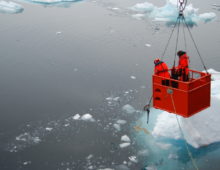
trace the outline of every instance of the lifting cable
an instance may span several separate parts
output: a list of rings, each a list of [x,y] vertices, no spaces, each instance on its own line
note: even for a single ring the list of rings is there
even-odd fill
[[[186,26],[190,36],[192,40],[198,54],[204,68],[206,72],[207,74],[208,72],[203,59],[201,55],[197,45],[194,39],[190,29],[187,23],[186,22],[185,18],[183,15],[183,20]]]
[[[178,118],[176,112],[176,109],[173,98],[173,94],[172,93],[170,94],[174,110],[175,115],[176,114],[176,118],[179,128],[179,129],[181,133],[182,138],[183,136],[185,147],[186,149],[190,159],[192,163],[194,168],[196,169],[194,170],[199,170],[198,166],[194,158],[193,157],[193,156],[190,150],[186,141],[186,138],[185,137],[182,129]]]
[[[179,15],[178,18],[178,27],[177,31],[176,44],[174,56],[174,60],[173,67],[175,67],[176,59],[177,54],[176,56],[177,52],[177,51],[179,39],[179,33],[180,25],[180,21],[181,15]]]
[[[184,41],[184,45],[186,53],[188,51],[187,47],[186,38],[185,29],[184,28],[186,27],[182,27],[183,29]]]
[[[169,38],[164,50],[161,56],[161,60],[163,60],[163,58],[167,50],[171,39],[173,35],[175,29],[179,19],[178,17],[177,19],[174,26],[172,30]]]
[[[171,40],[176,26],[178,26],[177,32],[176,43],[174,58],[173,68],[174,66],[175,68],[176,59],[176,55],[178,46],[179,38],[180,26],[181,20],[184,23],[187,29],[195,47],[199,57],[206,72],[207,73],[208,73],[207,69],[205,65],[205,63],[200,53],[197,45],[194,39],[190,29],[185,19],[183,12],[185,9],[187,4],[187,0],[177,0],[177,7],[179,10],[179,16],[178,16],[176,21],[174,25],[170,35],[168,41],[165,46],[165,48],[160,58],[162,60],[165,55]],[[147,111],[147,124],[149,120],[150,107],[153,97],[153,95],[151,95],[150,99],[147,105],[144,106],[144,111]],[[183,28],[184,40],[185,50],[187,51],[186,35],[185,34],[184,25]]]

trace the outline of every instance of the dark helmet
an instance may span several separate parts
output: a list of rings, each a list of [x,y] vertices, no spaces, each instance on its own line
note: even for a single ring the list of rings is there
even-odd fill
[[[187,53],[185,51],[181,51],[181,50],[177,52],[177,54],[179,57]]]

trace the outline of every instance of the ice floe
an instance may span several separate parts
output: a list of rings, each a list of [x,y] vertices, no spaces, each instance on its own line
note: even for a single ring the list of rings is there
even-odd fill
[[[136,79],[136,77],[134,76],[130,76],[131,79]]]
[[[129,142],[125,142],[123,144],[122,142],[119,146],[121,147],[119,148],[125,148],[131,145],[130,144]]]
[[[82,115],[81,120],[87,121],[94,122],[95,120],[91,114],[87,113],[87,114]]]
[[[124,111],[129,114],[131,114],[135,112],[136,112],[136,111],[133,106],[132,106],[128,104],[127,104],[123,106],[122,109]]]
[[[77,114],[73,116],[74,121],[75,120],[79,120],[80,119],[80,115],[78,114]]]
[[[63,33],[61,31],[57,31],[56,34],[57,35],[59,35]]]
[[[45,130],[48,131],[52,131],[54,129],[50,127],[46,127]]]
[[[94,122],[95,120],[91,114],[87,113],[81,116],[79,115],[81,114],[76,114],[71,118],[74,120],[81,120],[89,122]]]
[[[122,120],[120,119],[115,122],[121,125],[123,125],[127,123],[127,121],[126,120]]]
[[[220,104],[219,106],[220,100],[220,72],[218,72],[212,69],[207,70],[212,74],[212,78],[213,80],[211,83],[211,107],[205,110],[204,110],[197,114],[189,118],[185,118],[179,117],[180,123],[183,130],[184,136],[187,142],[191,145],[196,148],[198,148],[202,146],[206,146],[213,143],[220,142],[220,124],[219,126],[220,118]],[[181,134],[177,123],[176,116],[172,114],[166,112],[162,112],[162,113],[158,115],[157,120],[152,133],[155,137],[159,136],[167,138],[177,139],[181,139]]]
[[[130,161],[134,163],[138,163],[138,160],[136,156],[131,156],[129,157],[128,157]]]
[[[26,132],[16,137],[17,142],[18,141],[21,141],[31,143],[37,143],[41,142],[40,138],[36,136],[32,136],[32,135]]]
[[[118,132],[119,130],[120,132],[121,128],[120,124],[115,124],[117,123],[113,124],[113,126]]]
[[[26,165],[31,164],[31,161],[27,161],[23,162],[23,165]]]
[[[22,6],[19,4],[9,1],[0,1],[0,13],[14,14],[19,13],[20,13],[24,10]]]
[[[147,47],[151,47],[151,44],[146,43],[145,46]]]
[[[153,21],[166,22],[167,25],[171,25],[175,23],[178,15],[178,13],[177,4],[176,6],[177,1],[174,2],[173,0],[166,0],[166,4],[164,6],[160,7],[157,6],[151,3],[147,2],[142,3],[138,3],[132,7],[131,8],[133,11],[138,12],[132,16],[139,19],[143,18],[143,15],[147,16],[153,20]],[[198,23],[202,22],[206,23],[212,21],[216,18],[216,14],[212,12],[210,12],[199,14],[199,10],[198,8],[194,8],[192,4],[190,4],[186,6],[184,13],[185,18],[188,25],[191,26],[197,25]]]
[[[68,3],[81,1],[83,0],[24,0],[22,1],[27,1],[27,2],[39,4],[46,5],[50,5],[59,4]]]
[[[121,141],[126,142],[131,142],[130,138],[126,135],[122,135],[124,136],[121,136]]]

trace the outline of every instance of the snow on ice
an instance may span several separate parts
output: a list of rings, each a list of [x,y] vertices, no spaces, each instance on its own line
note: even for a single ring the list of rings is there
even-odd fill
[[[139,19],[143,18],[143,14],[148,17],[153,19],[153,21],[166,22],[167,25],[171,25],[175,23],[178,15],[178,11],[176,6],[177,1],[170,0],[166,0],[166,4],[164,6],[160,7],[154,5],[154,4],[147,2],[142,3],[138,3],[132,7],[130,8],[134,11],[138,13],[133,15],[134,18],[139,18]],[[184,13],[185,19],[189,26],[193,26],[198,24],[198,23],[202,22],[206,23],[212,21],[216,18],[216,14],[212,12],[210,12],[199,14],[199,10],[198,8],[194,8],[192,4],[190,4],[186,6]]]
[[[4,13],[11,14],[21,13],[23,11],[23,7],[20,5],[16,3],[8,1],[0,1],[0,13]]]
[[[200,113],[193,116],[189,118],[185,118],[179,117],[180,122],[186,141],[194,147],[197,148],[211,144],[216,142],[220,142],[220,124],[219,126],[220,118],[220,104],[219,106],[220,100],[220,72],[218,72],[212,69],[209,69],[208,72],[212,74],[211,91],[211,107],[207,109],[200,112]],[[153,136],[158,137],[158,136],[163,137],[176,139],[180,139],[181,138],[181,134],[176,120],[176,115],[165,112],[162,112],[159,116],[158,114],[157,120],[152,133]]]

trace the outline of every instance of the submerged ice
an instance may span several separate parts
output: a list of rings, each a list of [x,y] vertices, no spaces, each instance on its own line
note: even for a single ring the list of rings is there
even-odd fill
[[[211,107],[207,109],[202,111],[195,115],[189,118],[185,118],[179,117],[180,123],[181,126],[184,134],[184,136],[187,142],[194,147],[197,148],[218,142],[220,142],[220,135],[219,137],[220,129],[220,124],[219,126],[220,118],[220,104],[219,106],[220,100],[220,72],[218,72],[212,69],[207,70],[212,74],[211,91]],[[176,116],[165,111],[158,115],[157,120],[153,129],[152,135],[156,137],[162,137],[176,139],[181,139],[182,137],[177,123]]]
[[[164,6],[160,7],[148,2],[140,3],[137,4],[132,7],[131,9],[137,13],[133,15],[135,19],[136,18],[140,18],[139,19],[143,18],[143,15],[153,19],[153,21],[167,22],[166,23],[167,25],[171,25],[175,23],[177,19],[178,13],[177,4],[176,6],[176,1],[170,0],[166,0],[166,4]],[[186,21],[186,22],[189,26],[193,26],[199,24],[197,23],[202,22],[206,23],[211,21],[215,19],[216,18],[216,14],[212,12],[210,12],[199,14],[199,9],[195,8],[194,8],[192,4],[188,4],[185,9],[184,14]]]

